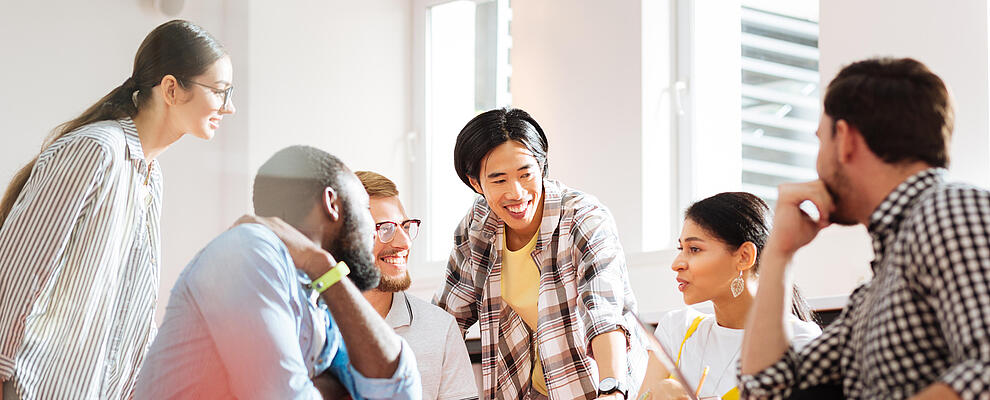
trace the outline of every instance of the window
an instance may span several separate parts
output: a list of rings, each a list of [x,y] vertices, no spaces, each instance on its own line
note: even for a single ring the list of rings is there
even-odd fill
[[[781,183],[816,179],[815,162],[817,151],[817,140],[814,134],[819,116],[819,97],[817,1],[805,1],[792,4],[768,4],[764,1],[744,1],[741,12],[741,52],[742,84],[741,88],[742,124],[742,190],[756,194],[772,205],[777,197],[776,186]]]
[[[424,117],[416,126],[420,133],[417,154],[423,162],[413,162],[417,169],[415,183],[416,210],[424,220],[421,242],[412,256],[417,260],[431,265],[446,261],[452,247],[452,233],[471,205],[475,195],[456,175],[453,166],[453,151],[456,137],[462,127],[478,113],[511,104],[509,54],[512,42],[508,32],[511,15],[507,0],[458,0],[446,2],[421,3],[426,15],[421,29],[425,31],[422,66],[424,86],[420,95],[426,106],[421,112]]]

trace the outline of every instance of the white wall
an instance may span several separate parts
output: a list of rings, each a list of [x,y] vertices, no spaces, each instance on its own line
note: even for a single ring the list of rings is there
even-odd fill
[[[924,63],[945,81],[954,96],[956,116],[954,136],[952,142],[950,171],[954,178],[990,188],[990,135],[988,85],[988,10],[986,0],[949,1],[921,0],[907,3],[890,0],[863,1],[845,0],[822,0],[820,12],[821,24],[821,71],[824,84],[845,65],[862,58],[877,56],[912,57]]]
[[[231,224],[236,217],[251,210],[250,193],[254,172],[261,163],[278,149],[291,144],[310,144],[338,155],[353,169],[373,169],[392,178],[403,188],[409,180],[400,138],[409,128],[409,18],[408,1],[311,1],[289,2],[210,0],[187,2],[182,16],[206,28],[228,49],[234,63],[234,98],[238,113],[226,119],[212,142],[185,137],[161,156],[165,185],[162,229],[163,257],[158,314],[160,320],[176,277],[195,253]],[[5,56],[0,79],[0,120],[4,121],[5,146],[0,146],[0,184],[5,187],[13,173],[38,152],[43,136],[59,123],[70,119],[129,77],[135,52],[145,34],[168,18],[152,9],[150,0],[81,2],[56,1],[10,2],[0,14],[0,48]]]
[[[654,26],[672,14],[667,3],[650,1],[582,4],[548,1],[513,3],[513,104],[531,111],[547,130],[551,143],[551,175],[600,197],[615,213],[629,258],[629,269],[641,309],[649,314],[681,305],[679,295],[671,284],[674,274],[668,269],[675,251],[640,252],[639,233],[648,230],[642,212],[651,205],[641,196],[650,182],[641,167],[664,166],[640,151],[644,145],[669,144],[667,137],[676,124],[669,124],[670,89],[672,78],[664,81],[664,71],[653,77],[639,67],[664,60],[649,43],[669,52],[669,33]],[[957,106],[956,130],[952,150],[954,177],[986,186],[990,183],[990,139],[988,135],[988,79],[987,6],[985,1],[945,2],[926,1],[906,3],[887,0],[866,3],[848,0],[821,0],[821,72],[823,83],[829,82],[842,64],[876,54],[917,57],[945,79],[953,89]],[[871,275],[869,264],[873,253],[864,227],[832,227],[822,232],[817,240],[795,256],[794,279],[809,298],[846,294]],[[694,117],[692,124],[710,124],[726,115],[738,117],[739,105],[694,99],[706,107],[705,114]],[[716,12],[715,4],[699,2],[693,18]],[[721,164],[710,164],[701,172],[715,178]],[[739,63],[728,50],[723,57],[727,66]],[[656,121],[649,120],[653,108],[661,108]],[[689,84],[689,91],[705,84],[696,80]],[[705,127],[703,134],[711,135],[719,128]],[[718,59],[699,59],[709,66]],[[693,66],[694,79],[699,77],[699,66]],[[663,220],[664,211],[649,218]],[[680,221],[671,221],[676,235]],[[729,34],[722,41],[739,41]],[[707,15],[708,23],[720,15]],[[718,190],[705,186],[706,193]],[[706,139],[707,145],[717,138]]]
[[[403,0],[373,1],[327,1],[308,0],[286,2],[250,1],[249,65],[252,70],[248,81],[251,90],[250,105],[249,170],[254,171],[274,152],[288,145],[306,143],[335,154],[353,169],[371,169],[393,179],[400,188],[406,188],[409,179],[404,138],[409,129],[410,4]]]
[[[642,91],[641,65],[641,3],[634,1],[609,2],[513,1],[512,41],[512,88],[513,106],[529,111],[542,126],[549,139],[549,175],[570,186],[594,195],[610,208],[623,235],[621,239],[627,251],[640,251],[642,219],[638,200],[641,196]]]

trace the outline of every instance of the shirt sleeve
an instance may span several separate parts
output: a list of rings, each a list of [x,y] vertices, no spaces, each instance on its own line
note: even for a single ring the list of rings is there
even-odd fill
[[[0,351],[0,381],[8,381],[14,372],[14,359],[23,339],[25,321],[42,289],[58,273],[63,264],[64,253],[85,207],[110,168],[112,156],[110,150],[94,140],[82,137],[76,137],[59,144],[61,148],[45,155],[39,159],[0,231],[0,300]]]
[[[574,259],[578,276],[578,293],[581,302],[587,311],[585,325],[590,350],[592,339],[601,334],[617,330],[623,331],[629,349],[631,331],[624,317],[625,307],[632,293],[625,292],[629,287],[625,258],[614,221],[608,211],[598,205],[575,211],[574,242]]]
[[[949,206],[932,216],[922,213],[928,223],[914,224],[919,229],[923,230],[931,240],[917,242],[920,252],[914,256],[919,264],[927,264],[927,268],[920,272],[920,281],[935,301],[931,301],[945,338],[953,365],[936,380],[950,386],[962,399],[976,399],[990,392],[990,305],[990,195],[986,191],[971,189],[956,189],[947,192]],[[941,247],[938,253],[934,246]]]
[[[321,395],[310,380],[309,372],[300,347],[298,315],[292,310],[299,307],[299,301],[292,296],[298,283],[292,275],[292,262],[284,248],[271,233],[271,240],[261,240],[250,232],[264,228],[254,225],[242,225],[226,233],[208,248],[210,252],[200,255],[199,267],[190,273],[188,280],[190,293],[212,338],[224,367],[234,397],[244,399],[319,399]]]
[[[848,317],[865,286],[860,286],[851,294],[849,303],[836,320],[825,329],[823,333],[798,351],[791,345],[780,360],[767,368],[755,374],[747,375],[737,371],[739,387],[743,394],[742,398],[781,399],[788,398],[794,389],[806,389],[814,386],[836,384],[840,384],[842,380],[840,358],[851,350],[846,346],[851,331]]]
[[[677,321],[672,317],[676,314],[680,314],[677,310],[664,313],[659,320],[656,328],[653,334],[663,347],[663,350],[669,355],[676,358],[680,343],[675,343],[674,335],[671,333],[681,329],[684,321]]]
[[[353,380],[356,393],[355,399],[361,398],[370,399],[422,400],[422,384],[415,357],[409,344],[401,337],[401,348],[398,365],[392,377],[388,378],[369,378],[365,377],[351,365],[348,366],[349,373]]]
[[[789,341],[796,351],[800,351],[809,343],[822,334],[822,331],[816,323],[802,321],[795,317],[789,317],[791,320],[791,329]]]
[[[478,399],[477,384],[467,349],[460,330],[451,318],[446,334],[443,364],[440,371],[442,375],[438,395],[438,400],[449,400]]]
[[[472,208],[454,231],[454,246],[449,259],[442,284],[433,298],[433,303],[453,316],[457,322],[462,332],[466,330],[478,321],[478,310],[476,305],[482,290],[479,286],[485,282],[476,277],[471,264],[471,252],[469,234],[474,213]]]

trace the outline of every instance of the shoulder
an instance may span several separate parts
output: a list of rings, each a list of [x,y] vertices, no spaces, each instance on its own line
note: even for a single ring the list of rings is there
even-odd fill
[[[457,230],[458,235],[459,234],[466,232],[473,228],[476,228],[484,225],[490,216],[491,211],[484,197],[479,195],[476,195],[468,212],[462,219]]]
[[[665,334],[671,336],[683,336],[698,317],[703,320],[709,316],[690,307],[684,307],[676,310],[669,311],[662,316],[658,322],[656,333],[661,340],[659,334]]]
[[[791,335],[790,340],[796,349],[799,349],[803,347],[814,339],[822,334],[822,330],[817,323],[810,321],[802,321],[791,313],[788,317],[789,330]]]
[[[260,224],[241,224],[222,233],[208,244],[187,267],[193,276],[197,276],[198,271],[210,270],[236,274],[259,275],[276,280],[289,280],[294,272],[294,266],[285,246],[272,231]],[[213,272],[204,274],[213,277]]]
[[[549,191],[555,191],[555,195],[559,196],[559,201],[548,204],[544,207],[555,207],[559,209],[561,224],[570,224],[574,233],[580,235],[589,235],[593,233],[616,231],[615,221],[609,209],[595,196],[566,186],[556,181],[547,179],[546,184]],[[546,215],[546,208],[543,214]]]
[[[568,187],[559,182],[547,179],[546,184],[549,189],[557,191],[560,197],[560,206],[562,214],[569,214],[579,218],[599,216],[606,216],[610,217],[610,212],[597,197],[577,189]]]
[[[415,318],[424,321],[430,327],[437,330],[445,329],[450,325],[455,325],[456,322],[452,315],[451,315],[439,307],[407,292],[403,292],[409,302]]]
[[[961,183],[945,183],[936,186],[921,195],[916,203],[912,217],[918,222],[933,218],[943,220],[948,217],[987,215],[990,214],[990,191],[970,185]],[[967,223],[972,221],[944,221],[947,222]]]
[[[106,161],[122,158],[126,147],[126,143],[123,130],[116,121],[109,120],[92,123],[79,128],[62,136],[45,149],[38,160],[45,160],[54,156],[64,149],[70,149],[74,150],[86,148],[89,156],[101,158]]]
[[[812,321],[804,321],[798,318],[792,314],[788,314],[788,322],[792,329],[795,334],[808,334],[819,335],[822,331],[818,324]]]
[[[934,186],[920,195],[908,212],[905,222],[900,228],[902,233],[909,235],[908,240],[910,247],[916,250],[930,249],[934,246],[946,246],[946,241],[964,240],[971,241],[981,235],[985,240],[990,234],[990,191],[963,183],[942,183]]]
[[[124,131],[119,122],[112,120],[106,120],[85,125],[67,134],[64,138],[71,140],[75,140],[86,141],[96,143],[105,148],[112,151],[123,152],[126,147],[126,141]]]

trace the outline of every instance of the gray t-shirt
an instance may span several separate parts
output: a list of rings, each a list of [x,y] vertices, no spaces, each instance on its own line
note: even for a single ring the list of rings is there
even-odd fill
[[[385,319],[386,323],[408,342],[416,358],[422,379],[423,399],[456,400],[474,398],[478,398],[477,384],[461,331],[451,315],[428,302],[402,292],[393,293],[392,306]]]

